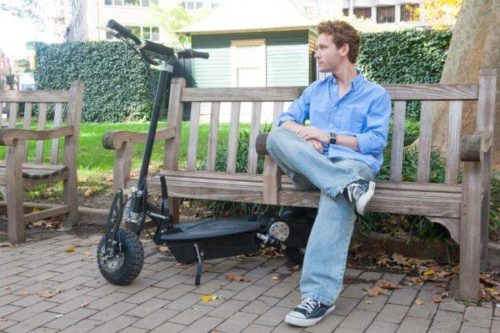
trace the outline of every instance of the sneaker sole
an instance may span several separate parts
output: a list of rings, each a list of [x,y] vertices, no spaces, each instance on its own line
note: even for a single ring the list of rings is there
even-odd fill
[[[323,316],[317,318],[309,319],[295,317],[288,314],[285,318],[285,322],[286,322],[291,325],[301,327],[307,327],[315,324],[322,320],[325,316],[334,311],[335,307],[334,305],[327,310]]]
[[[356,202],[356,211],[357,211],[359,215],[363,216],[364,215],[366,206],[373,196],[374,195],[375,187],[376,183],[372,181],[369,182],[369,187],[366,193],[363,194]]]

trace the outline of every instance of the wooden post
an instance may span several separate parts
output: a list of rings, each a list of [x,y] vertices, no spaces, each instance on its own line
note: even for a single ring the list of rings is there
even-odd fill
[[[10,242],[15,243],[21,242],[25,240],[25,229],[23,203],[23,189],[22,169],[23,155],[26,143],[26,140],[15,140],[13,145],[8,147],[6,159],[6,194],[8,225],[8,238]]]
[[[479,92],[477,110],[477,132],[487,131],[494,135],[495,111],[495,104],[497,73],[497,69],[483,69],[480,74],[479,83]],[[482,164],[482,198],[481,207],[477,207],[482,213],[480,217],[481,225],[481,271],[485,271],[488,260],[488,247],[489,235],[488,231],[489,221],[489,209],[491,178],[491,160],[494,147],[492,147],[488,150],[483,152],[481,166]],[[494,139],[491,143],[494,145]]]
[[[68,105],[67,124],[74,127],[73,135],[65,138],[64,149],[64,163],[68,169],[68,179],[64,183],[63,197],[64,201],[69,207],[69,213],[66,217],[64,223],[64,230],[70,230],[74,224],[78,222],[78,197],[77,188],[78,184],[77,173],[77,156],[79,132],[81,114],[83,105],[84,83],[79,81],[72,84],[70,90],[70,99]]]
[[[477,162],[464,162],[464,176],[462,186],[462,208],[460,226],[460,257],[459,280],[459,297],[465,300],[472,301],[477,301],[479,296],[479,286],[481,239],[481,227],[480,222],[481,218],[482,176],[481,163]]]
[[[186,81],[182,78],[174,78],[171,82],[169,102],[168,110],[167,125],[175,127],[175,139],[166,140],[164,151],[164,168],[167,170],[172,170],[174,171],[178,169],[178,164],[179,150],[181,135],[182,122],[183,104],[181,100],[182,89],[186,87]],[[179,223],[179,198],[169,198],[169,202],[170,212],[173,219],[173,223]]]

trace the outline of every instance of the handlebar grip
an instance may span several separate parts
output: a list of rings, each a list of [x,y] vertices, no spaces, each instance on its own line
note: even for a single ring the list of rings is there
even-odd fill
[[[160,54],[167,56],[171,56],[174,55],[174,50],[171,48],[161,44],[149,41],[145,41],[145,43],[143,49],[146,50]]]
[[[141,43],[140,39],[134,35],[131,31],[112,19],[110,21],[109,19],[107,26],[111,29],[117,31],[119,35],[126,38],[130,38],[135,44],[140,45]]]
[[[199,58],[208,59],[209,57],[209,53],[207,52],[203,52],[190,49],[187,49],[177,52],[178,57],[181,58]]]

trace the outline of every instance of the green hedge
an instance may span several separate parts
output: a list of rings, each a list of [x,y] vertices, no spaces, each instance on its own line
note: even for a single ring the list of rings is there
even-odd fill
[[[84,81],[86,85],[83,120],[96,122],[134,120],[147,118],[151,107],[151,94],[144,66],[137,54],[121,42],[78,42],[49,45],[36,43],[36,60],[37,64],[35,73],[38,89],[64,89],[69,87],[70,82],[79,79]],[[406,30],[397,32],[371,33],[362,34],[362,51],[357,62],[368,78],[382,84],[387,83],[430,83],[439,81],[451,35],[450,31],[428,31]],[[419,105],[411,105],[408,115],[414,119],[418,119]]]
[[[41,43],[36,44],[36,66],[35,77],[38,89],[67,89],[73,80],[83,80],[85,84],[84,106],[82,120],[91,122],[120,121],[131,119],[144,119],[149,113],[152,103],[149,82],[145,73],[145,67],[138,55],[123,43],[117,42],[76,42],[60,44],[48,45]]]
[[[451,36],[451,31],[409,30],[396,31],[398,32],[368,33],[362,34],[362,45],[358,63],[363,70],[367,78],[381,84],[387,84],[404,83],[408,84],[417,83],[434,83],[439,82]]]

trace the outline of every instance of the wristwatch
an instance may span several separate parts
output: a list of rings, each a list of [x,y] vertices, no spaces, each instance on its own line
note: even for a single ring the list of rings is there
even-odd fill
[[[330,132],[329,135],[329,143],[332,144],[336,144],[337,138],[337,134],[334,132]]]

